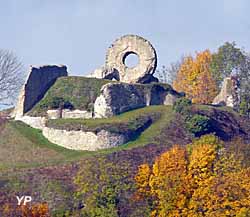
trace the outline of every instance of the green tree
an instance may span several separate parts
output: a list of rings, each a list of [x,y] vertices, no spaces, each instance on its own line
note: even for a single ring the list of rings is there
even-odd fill
[[[215,52],[212,56],[212,60],[210,65],[211,67],[211,71],[215,80],[216,80],[217,86],[221,86],[223,79],[232,75],[232,73],[240,74],[241,69],[242,67],[245,63],[245,56],[241,49],[236,47],[236,43],[235,42],[229,43],[231,42],[226,42],[226,43],[219,47],[217,52]]]
[[[75,179],[75,183],[77,187],[77,192],[75,196],[76,201],[80,201],[83,206],[81,213],[83,216],[94,217],[112,217],[119,216],[119,205],[122,203],[128,203],[128,191],[133,189],[133,185],[132,181],[130,182],[128,166],[127,162],[122,162],[119,164],[115,164],[104,157],[98,157],[98,158],[86,160],[80,169]]]
[[[227,42],[217,49],[219,50],[212,55],[212,60],[210,66],[213,77],[216,81],[217,86],[220,87],[224,78],[231,76],[236,76],[239,82],[239,88],[238,92],[239,96],[239,104],[236,109],[242,114],[250,117],[250,59],[250,55],[245,52],[244,50],[237,47],[235,42],[229,43],[231,42]]]

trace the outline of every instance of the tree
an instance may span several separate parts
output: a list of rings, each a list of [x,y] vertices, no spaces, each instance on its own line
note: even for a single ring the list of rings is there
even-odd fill
[[[248,116],[246,117],[250,117],[250,54],[245,53],[245,60],[243,65],[241,65],[241,70],[239,76],[238,74],[240,86],[239,96],[240,94],[240,99],[239,112],[242,114]]]
[[[177,91],[186,93],[187,97],[191,99],[193,103],[197,103],[206,104],[211,103],[214,98],[217,94],[217,89],[215,81],[212,76],[210,69],[210,65],[212,58],[211,54],[209,50],[204,51],[196,54],[196,57],[189,56],[185,57],[184,61],[179,70],[176,78],[173,84],[174,87]]]
[[[152,168],[145,164],[141,165],[135,178],[140,196],[146,200],[151,200],[151,216],[165,217],[170,216],[181,216],[185,217],[192,216],[248,216],[250,211],[250,168],[243,168],[239,159],[235,158],[234,154],[229,152],[223,147],[223,143],[214,135],[207,135],[196,140],[186,148],[178,146],[175,146],[168,151],[160,155],[155,161]]]
[[[87,216],[91,217],[94,216],[107,217],[111,217],[120,216],[121,208],[121,204],[129,204],[128,199],[128,190],[133,189],[133,183],[129,181],[129,175],[128,171],[129,165],[127,162],[120,162],[120,164],[115,164],[104,157],[99,157],[97,158],[89,159],[85,161],[74,180],[77,187],[77,191],[75,197],[75,201],[80,201],[82,205],[82,209],[80,211],[83,216]]]
[[[9,106],[13,105],[18,93],[20,88],[23,83],[24,73],[22,64],[20,62],[16,56],[12,52],[5,50],[0,49],[0,106]]]
[[[170,66],[167,67],[163,65],[161,69],[156,71],[158,72],[157,73],[160,81],[164,83],[168,83],[172,85],[174,80],[175,80],[178,72],[180,68],[184,61],[184,56],[182,56],[181,59],[175,62],[170,63]]]
[[[21,209],[21,216],[24,217],[50,217],[48,204],[46,203],[37,203],[39,204],[35,204],[31,206],[26,205],[22,205],[20,209]]]
[[[220,87],[224,78],[234,76],[238,79],[239,83],[239,93],[238,91],[239,99],[239,104],[235,109],[244,115],[250,117],[250,59],[250,55],[242,49],[236,47],[236,43],[234,42],[231,43],[227,42],[219,47],[217,52],[212,55],[211,70],[213,77],[216,81],[217,87]]]
[[[241,74],[242,67],[244,66],[245,62],[245,56],[241,49],[236,47],[236,43],[235,42],[229,43],[231,42],[227,42],[223,44],[223,45],[219,47],[217,52],[212,55],[211,67],[211,71],[215,80],[216,80],[217,86],[220,87],[224,78],[228,77],[234,74]]]
[[[17,216],[24,217],[48,217],[52,216],[50,214],[49,207],[47,203],[38,203],[30,205],[24,205],[18,206],[9,203],[3,204],[3,212],[2,211],[3,217]]]

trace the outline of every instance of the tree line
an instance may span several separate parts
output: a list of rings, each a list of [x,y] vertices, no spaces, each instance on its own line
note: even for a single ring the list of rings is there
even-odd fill
[[[163,82],[171,83],[177,91],[185,92],[187,97],[192,100],[193,103],[206,104],[210,104],[218,93],[222,85],[223,80],[227,77],[233,76],[237,78],[239,82],[239,106],[235,109],[242,114],[250,117],[250,54],[243,49],[238,48],[235,42],[231,43],[227,42],[219,47],[217,51],[213,53],[207,49],[207,50],[201,52],[197,52],[195,56],[190,55],[182,56],[180,60],[175,63],[173,63],[168,67],[163,66],[161,70],[158,71],[159,79]]]

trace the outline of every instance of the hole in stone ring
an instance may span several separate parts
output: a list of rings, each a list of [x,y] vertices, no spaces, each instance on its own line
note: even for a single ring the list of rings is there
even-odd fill
[[[139,57],[136,53],[132,52],[129,52],[125,54],[123,58],[123,64],[125,64],[125,66],[129,68],[133,68],[137,66],[139,63]]]

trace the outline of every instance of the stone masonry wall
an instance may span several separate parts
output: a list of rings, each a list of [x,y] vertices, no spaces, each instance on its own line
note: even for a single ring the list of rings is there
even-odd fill
[[[117,146],[126,143],[128,138],[126,138],[126,135],[111,133],[107,131],[103,130],[97,133],[92,132],[78,131],[70,131],[55,129],[46,127],[44,128],[43,129],[43,135],[51,142],[66,148],[76,150],[85,150],[94,151],[100,149],[109,148]]]
[[[183,96],[182,94],[178,93],[172,89],[164,87],[164,85],[157,83],[150,85],[131,84],[121,83],[109,83],[102,87],[100,96],[96,100],[94,104],[94,114],[95,118],[103,118],[110,117],[135,109],[141,108],[146,106],[155,105],[173,105],[176,99]]]
[[[19,97],[14,113],[15,117],[19,116],[19,117],[24,115],[24,113],[28,112],[44,95],[49,88],[53,85],[57,78],[62,76],[66,76],[68,75],[67,71],[67,67],[63,65],[47,65],[43,66],[38,66],[40,67],[31,66],[26,82],[22,88]]]

